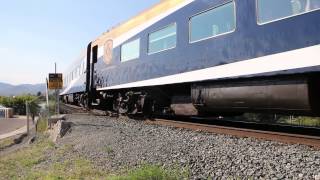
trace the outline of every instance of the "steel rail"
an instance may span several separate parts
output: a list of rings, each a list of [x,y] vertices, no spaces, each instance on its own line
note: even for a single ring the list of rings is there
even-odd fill
[[[312,136],[306,135],[296,134],[277,132],[258,130],[242,128],[238,128],[225,126],[215,125],[203,124],[191,122],[187,122],[171,120],[163,119],[157,119],[153,120],[148,120],[146,124],[152,124],[169,126],[177,128],[188,129],[196,131],[201,131],[218,134],[230,135],[243,138],[253,138],[267,140],[275,141],[288,144],[300,144],[310,146],[315,148],[320,149],[320,137],[316,136]]]
[[[176,119],[160,117],[152,119],[148,119],[144,122],[147,124],[160,125],[169,126],[177,128],[188,129],[196,131],[200,131],[218,134],[230,135],[242,138],[254,138],[259,139],[279,142],[287,144],[298,144],[310,146],[320,150],[320,136],[308,135],[301,134],[297,133],[291,133],[275,131],[270,130],[270,127],[266,128],[268,130],[263,130],[263,124],[257,129],[250,128],[244,127],[246,126],[241,127],[241,123],[246,124],[252,124],[259,125],[259,123],[249,122],[232,121],[228,120],[226,121],[214,119],[211,120],[213,121],[196,122],[200,120],[196,118],[180,117]],[[74,111],[74,114],[91,114],[100,116],[102,115],[104,116],[109,114],[104,111],[98,110],[91,110],[90,112],[81,107],[70,105],[63,104],[61,109],[64,109],[68,112]],[[294,128],[300,128],[299,130],[303,129],[307,132],[313,128],[307,127],[302,127],[292,126]],[[279,125],[278,129],[282,127],[289,128],[292,127],[288,125]],[[216,124],[208,124],[211,122],[220,122]],[[232,126],[232,123],[238,124],[236,126]],[[225,122],[225,124],[222,123]]]

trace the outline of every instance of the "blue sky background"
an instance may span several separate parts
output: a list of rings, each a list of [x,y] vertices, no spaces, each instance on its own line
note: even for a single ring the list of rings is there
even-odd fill
[[[0,82],[4,82],[13,84],[30,83],[43,83],[47,73],[54,71],[54,62],[58,63],[58,71],[63,72],[77,57],[89,42],[111,27],[126,20],[144,10],[157,3],[160,0],[120,0],[116,1],[102,0],[0,0]]]

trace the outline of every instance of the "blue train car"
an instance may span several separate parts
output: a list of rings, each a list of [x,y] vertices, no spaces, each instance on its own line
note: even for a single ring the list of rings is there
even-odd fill
[[[96,107],[108,110],[113,110],[123,113],[152,113],[157,112],[181,115],[218,115],[249,112],[260,112],[311,115],[319,115],[320,109],[320,57],[320,0],[250,0],[246,1],[238,0],[169,0],[163,1],[126,22],[108,31],[89,44],[87,48],[87,53],[82,59],[84,72],[79,77],[73,78],[61,95],[70,102],[89,107]]]

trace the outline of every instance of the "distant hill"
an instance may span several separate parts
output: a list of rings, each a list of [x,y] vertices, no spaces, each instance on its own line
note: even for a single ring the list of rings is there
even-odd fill
[[[14,96],[26,94],[32,94],[36,95],[38,91],[39,92],[44,93],[46,88],[46,85],[44,84],[29,84],[13,85],[5,83],[1,83],[0,81],[0,96]]]

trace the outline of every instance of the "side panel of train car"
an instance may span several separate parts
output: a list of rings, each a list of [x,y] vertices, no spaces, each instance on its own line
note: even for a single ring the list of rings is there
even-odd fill
[[[119,110],[126,112],[148,111],[158,109],[162,112],[167,112],[184,115],[211,114],[218,114],[257,111],[275,113],[319,115],[320,91],[320,61],[319,57],[320,47],[320,0],[251,0],[247,1],[235,0],[185,0],[149,19],[129,29],[124,33],[117,36],[103,36],[92,45],[90,59],[90,71],[86,83],[89,88],[85,91],[90,100],[101,107]],[[65,94],[74,93],[66,90]]]

